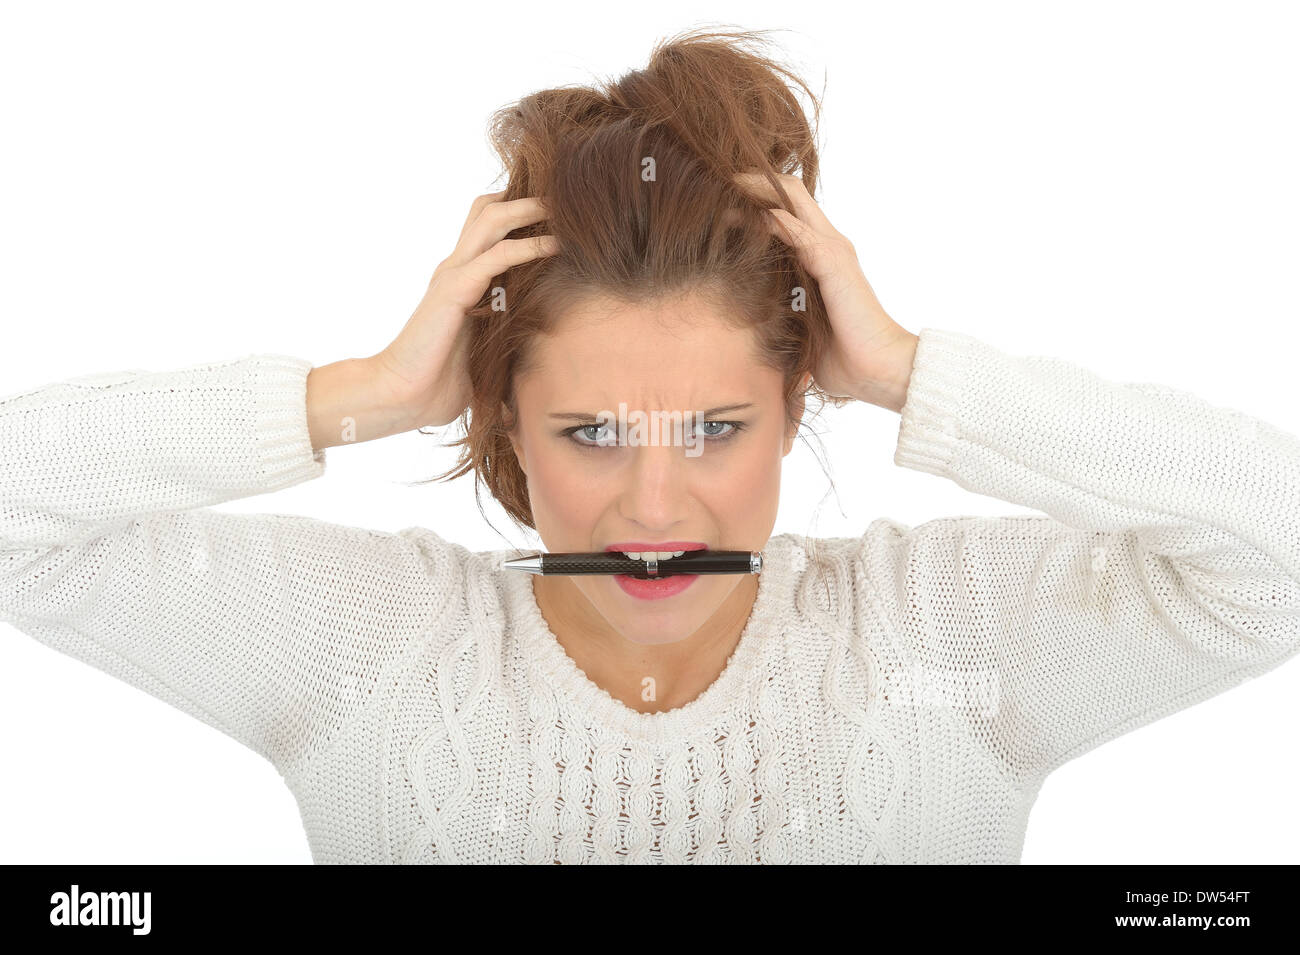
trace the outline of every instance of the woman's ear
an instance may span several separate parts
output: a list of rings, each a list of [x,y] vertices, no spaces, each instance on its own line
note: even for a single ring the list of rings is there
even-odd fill
[[[518,434],[517,421],[506,403],[502,401],[501,412],[503,427],[505,428],[520,468],[526,477],[527,472],[521,443]]]
[[[810,374],[805,376],[800,387],[799,393],[792,403],[791,414],[793,419],[788,425],[784,444],[783,457],[790,453],[806,408],[806,391],[812,377]]]

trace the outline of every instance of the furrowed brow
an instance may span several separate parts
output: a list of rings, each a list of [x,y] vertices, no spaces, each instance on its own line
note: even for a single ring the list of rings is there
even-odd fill
[[[600,420],[593,414],[582,412],[559,412],[548,414],[549,419],[564,420],[595,424]],[[753,407],[753,403],[739,403],[712,408],[702,412],[704,417],[709,418],[722,414],[749,409]]]

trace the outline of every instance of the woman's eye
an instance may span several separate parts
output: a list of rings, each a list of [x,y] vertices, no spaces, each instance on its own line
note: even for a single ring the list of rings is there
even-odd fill
[[[564,432],[580,446],[586,448],[617,446],[618,442],[617,431],[605,425],[597,424],[574,426]],[[714,441],[729,439],[745,427],[744,423],[732,421],[706,421],[701,426],[701,434],[704,438]]]
[[[718,437],[732,432],[718,432],[707,430],[714,426],[720,426],[733,427],[733,423],[729,422],[713,422],[705,421],[702,426],[704,434],[709,437]]]
[[[577,442],[592,447],[609,445],[617,443],[617,434],[604,425],[593,424],[580,426],[569,431],[571,435],[580,436],[586,439]]]

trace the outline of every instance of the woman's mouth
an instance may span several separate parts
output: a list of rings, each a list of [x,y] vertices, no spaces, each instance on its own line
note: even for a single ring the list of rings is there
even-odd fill
[[[671,575],[660,579],[649,578],[643,579],[624,574],[614,575],[615,582],[628,595],[641,600],[653,600],[662,599],[680,594],[693,584],[700,575],[696,574]],[[689,550],[703,550],[708,548],[704,542],[677,541],[662,542],[621,542],[604,547],[607,552],[616,551],[621,552],[634,559],[643,560],[654,555],[662,563],[670,562],[673,557]]]
[[[698,574],[673,575],[662,579],[641,579],[619,573],[613,578],[624,592],[637,599],[648,600],[661,599],[677,595],[685,590],[699,578]]]

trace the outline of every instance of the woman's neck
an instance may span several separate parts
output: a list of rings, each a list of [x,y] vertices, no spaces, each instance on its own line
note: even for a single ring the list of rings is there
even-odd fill
[[[540,612],[563,649],[588,679],[633,710],[647,714],[675,709],[692,701],[716,681],[736,647],[750,616],[758,590],[757,577],[750,575],[741,580],[710,619],[693,634],[672,643],[649,645],[634,643],[615,631],[567,576],[532,576],[533,593]],[[653,699],[647,699],[646,678],[652,679]]]

